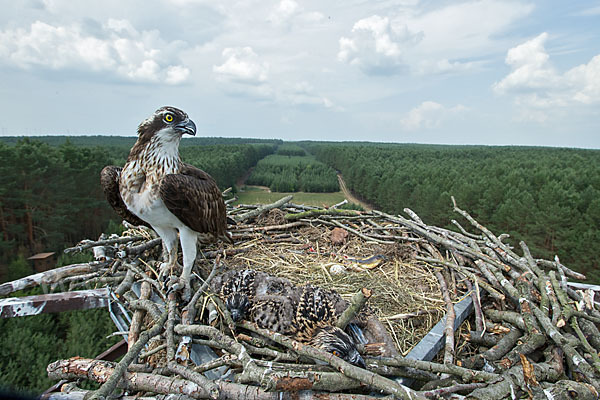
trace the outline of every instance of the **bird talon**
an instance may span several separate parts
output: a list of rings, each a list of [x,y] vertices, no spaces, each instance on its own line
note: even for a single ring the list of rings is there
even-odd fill
[[[182,291],[181,296],[182,301],[189,301],[191,297],[191,288],[190,284],[180,277],[174,276],[169,276],[167,284],[167,293],[166,291],[167,297],[171,293]]]

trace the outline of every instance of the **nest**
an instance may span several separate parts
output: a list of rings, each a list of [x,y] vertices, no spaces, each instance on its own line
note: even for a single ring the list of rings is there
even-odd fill
[[[355,236],[349,236],[343,244],[333,244],[331,238],[334,228],[314,225],[288,230],[286,234],[265,235],[260,233],[244,236],[249,241],[241,247],[248,251],[226,259],[227,263],[236,268],[247,268],[260,270],[272,275],[288,279],[297,285],[311,284],[336,291],[347,300],[364,287],[372,290],[373,294],[368,303],[393,339],[399,354],[406,355],[442,317],[445,311],[445,305],[432,267],[414,259],[415,251],[405,244],[381,244],[370,242]],[[267,222],[266,226],[281,225],[284,213],[277,208],[256,222]],[[364,266],[357,260],[378,258],[377,265]]]
[[[518,255],[502,235],[495,235],[455,204],[453,209],[473,226],[470,232],[455,221],[456,231],[425,224],[412,210],[404,209],[410,218],[390,215],[375,210],[367,212],[317,208],[291,204],[289,196],[268,206],[246,205],[228,210],[229,216],[238,223],[230,228],[236,244],[203,246],[196,261],[195,296],[188,302],[181,301],[156,280],[156,268],[161,258],[160,240],[144,228],[131,227],[126,236],[83,242],[68,251],[81,251],[93,247],[97,262],[60,268],[35,279],[27,278],[0,286],[1,295],[43,282],[70,290],[111,285],[115,296],[133,315],[128,331],[129,351],[118,364],[75,357],[48,365],[50,378],[74,380],[82,378],[103,383],[96,396],[109,396],[119,383],[135,396],[153,393],[163,397],[173,394],[195,397],[257,399],[296,398],[299,392],[343,400],[372,398],[373,394],[388,394],[400,399],[451,398],[487,399],[528,397],[538,399],[597,398],[600,387],[600,305],[595,301],[593,287],[573,286],[567,278],[586,279],[563,265],[557,257],[553,261],[533,258],[524,242],[519,243],[523,254]],[[335,290],[350,302],[348,309],[358,313],[367,287],[371,293],[367,305],[375,313],[387,339],[385,345],[408,357],[379,355],[367,344],[362,350],[368,369],[356,367],[331,354],[246,322],[234,324],[220,299],[209,291],[209,282],[223,264],[227,268],[253,268],[303,285],[308,283]],[[192,362],[193,344],[215,352],[215,356],[198,363]],[[62,386],[63,398],[79,398],[87,393],[71,383]],[[209,375],[226,367],[229,375]],[[444,350],[430,351],[432,346],[439,346]],[[137,293],[132,289],[137,283],[141,288]]]

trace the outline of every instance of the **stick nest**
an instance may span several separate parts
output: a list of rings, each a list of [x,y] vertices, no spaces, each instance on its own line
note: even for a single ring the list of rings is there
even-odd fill
[[[373,294],[368,303],[394,340],[395,347],[402,355],[406,355],[442,317],[445,311],[445,305],[432,267],[413,258],[416,252],[410,245],[398,243],[390,244],[379,244],[351,235],[341,244],[332,244],[331,237],[334,228],[322,225],[289,228],[284,235],[256,233],[244,237],[249,241],[241,245],[247,252],[233,256],[226,261],[235,268],[260,270],[275,276],[286,278],[298,285],[312,284],[337,291],[342,297],[349,301],[353,294],[365,287],[372,290]],[[268,226],[285,224],[284,212],[276,208],[257,220],[257,225]],[[364,260],[382,255],[377,266],[369,265],[370,269],[356,260]]]
[[[85,242],[65,251],[80,251],[93,248],[96,262],[46,273],[41,281],[66,290],[111,286],[115,295],[133,315],[129,328],[129,351],[118,364],[78,358],[57,361],[48,366],[49,376],[56,379],[89,379],[103,384],[94,396],[109,396],[119,384],[131,393],[179,394],[195,398],[226,398],[260,399],[293,398],[300,389],[309,394],[326,394],[331,399],[365,399],[378,392],[403,399],[447,398],[494,399],[529,397],[535,399],[597,398],[600,387],[600,308],[592,287],[573,286],[569,278],[581,280],[586,277],[564,266],[557,257],[553,260],[534,259],[523,241],[518,254],[506,240],[508,235],[496,235],[454,204],[454,211],[470,224],[470,230],[453,221],[456,231],[425,224],[412,210],[404,209],[409,218],[374,211],[364,212],[309,207],[290,203],[290,196],[269,205],[244,205],[229,209],[228,214],[237,224],[229,227],[236,244],[202,246],[195,264],[194,296],[190,302],[178,301],[175,293],[167,293],[155,274],[162,258],[160,240],[147,228],[130,227],[125,236]],[[234,324],[225,308],[209,289],[210,279],[224,268],[257,269],[302,285],[309,283],[337,291],[343,298],[355,300],[365,287],[373,293],[367,303],[385,332],[385,344],[405,356],[425,335],[444,339],[435,361],[426,361],[432,357],[367,357],[374,349],[364,346],[368,369],[359,368],[329,354],[281,335],[260,329],[247,322]],[[214,349],[216,356],[196,366],[188,357],[192,341]],[[0,286],[0,293],[10,293],[40,281],[26,278]],[[226,366],[233,372],[234,380],[210,378],[206,374]],[[71,385],[62,389],[77,398],[85,395],[83,390]],[[427,334],[445,313],[443,331]],[[134,282],[141,284],[141,293],[131,291]],[[473,314],[462,324],[466,311],[472,307]],[[415,381],[419,391],[406,387]]]

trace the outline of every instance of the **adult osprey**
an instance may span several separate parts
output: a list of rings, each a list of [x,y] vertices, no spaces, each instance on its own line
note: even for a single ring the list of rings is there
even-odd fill
[[[138,225],[142,224],[151,226],[162,239],[168,254],[168,260],[161,268],[161,274],[177,266],[178,231],[183,255],[183,270],[180,281],[184,288],[184,298],[190,298],[190,274],[196,255],[196,244],[198,239],[205,241],[213,241],[219,238],[232,242],[226,232],[226,208],[220,191],[212,177],[205,172],[181,161],[179,154],[179,144],[183,134],[196,135],[196,126],[185,112],[173,107],[162,107],[138,126],[138,138],[131,151],[124,167],[106,166],[101,173],[101,182],[108,201],[120,216],[129,222]]]

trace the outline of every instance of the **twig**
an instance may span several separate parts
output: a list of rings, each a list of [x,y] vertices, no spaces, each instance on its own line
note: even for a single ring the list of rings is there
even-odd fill
[[[298,342],[280,334],[259,328],[247,322],[237,324],[244,328],[260,334],[284,346],[293,350],[299,354],[307,356],[325,362],[334,367],[347,376],[358,380],[368,385],[393,395],[401,399],[424,399],[419,394],[411,389],[386,378],[350,364],[343,360],[331,354],[324,351]]]
[[[365,361],[369,367],[372,363],[398,367],[414,368],[422,371],[452,375],[460,377],[464,382],[491,381],[496,380],[499,376],[498,374],[477,370],[470,369],[450,364],[447,365],[429,361],[425,361],[407,358],[383,358],[375,359],[367,358]]]
[[[237,229],[236,232],[265,232],[273,230],[285,230],[296,227],[306,225],[306,223],[301,221],[297,221],[289,223],[278,225],[259,226]]]
[[[364,234],[355,229],[344,225],[336,220],[331,220],[331,222],[327,221],[318,218],[314,221],[328,225],[332,225],[337,226],[346,230],[367,241],[373,241],[378,243],[387,244],[393,244],[394,242],[378,239]]]
[[[297,220],[303,218],[307,218],[326,215],[329,216],[356,216],[362,214],[358,211],[354,210],[348,210],[332,208],[327,209],[319,209],[304,211],[305,212],[286,214],[285,217],[286,220]]]
[[[96,241],[91,241],[87,240],[81,242],[76,246],[64,249],[64,253],[79,252],[97,246],[101,246],[113,244],[123,244],[143,240],[146,238],[143,236],[139,235],[137,236],[122,237],[111,239],[102,240]]]
[[[131,270],[137,274],[142,280],[146,281],[152,285],[156,290],[156,293],[160,295],[165,300],[165,296],[162,289],[160,284],[155,280],[151,278],[143,271],[135,265],[127,263],[126,262],[125,267]]]
[[[105,262],[91,262],[89,263],[75,264],[57,268],[43,272],[35,274],[19,279],[1,284],[0,287],[0,296],[4,296],[17,291],[45,284],[49,284],[57,282],[66,277],[86,273],[94,272],[108,264]]]
[[[291,194],[273,203],[266,205],[264,205],[254,210],[245,213],[240,215],[236,215],[232,218],[237,222],[242,222],[254,217],[256,217],[261,214],[269,210],[274,208],[278,208],[289,202],[293,197]]]
[[[219,368],[225,365],[229,365],[237,361],[237,359],[234,355],[227,354],[217,358],[209,361],[193,368],[193,372],[202,373],[214,369]]]
[[[423,225],[425,225],[421,218],[413,211],[409,208],[404,208],[403,211],[408,215],[417,223]]]
[[[585,280],[587,279],[585,275],[578,272],[574,271],[559,263],[558,264],[554,261],[545,260],[543,259],[536,259],[535,262],[543,266],[553,268],[557,270],[562,269],[565,274],[570,277],[576,279],[581,280]]]
[[[187,305],[187,306],[182,309],[182,323],[187,324],[191,324],[195,319],[197,309],[196,304],[201,296],[209,287],[210,283],[215,276],[219,268],[220,262],[220,257],[217,257],[214,261],[211,271],[200,287],[196,291]]]
[[[129,256],[134,256],[140,254],[161,244],[163,239],[159,238],[155,238],[148,241],[139,245],[127,247],[126,251]]]
[[[477,240],[481,240],[482,238],[482,236],[471,233],[465,230],[456,220],[452,219],[451,222],[453,224],[459,228],[459,229],[463,234],[464,235],[470,238]]]
[[[478,388],[484,387],[488,384],[484,383],[469,383],[467,384],[457,384],[450,386],[432,390],[425,391],[421,392],[425,397],[437,399],[450,394],[462,391],[471,391]]]
[[[144,309],[140,309],[135,311],[130,325],[128,337],[128,348],[132,347],[138,339],[143,320],[146,313]],[[150,284],[145,281],[141,283],[140,292],[140,300],[148,300],[152,293]]]
[[[486,361],[496,361],[500,359],[511,350],[522,335],[522,333],[519,329],[513,328],[510,332],[502,337],[493,347],[482,353],[470,357],[462,361],[462,366],[468,368],[481,369],[484,365]]]
[[[437,258],[417,256],[415,258],[420,261],[429,262],[427,263],[442,265],[452,268],[460,272],[483,287],[492,297],[499,301],[505,301],[505,296],[488,283],[484,281],[479,277],[471,272],[468,271],[464,268],[456,264],[446,260],[442,260]]]
[[[600,390],[600,384],[595,377],[594,371],[590,365],[587,362],[553,325],[550,319],[546,317],[540,309],[533,304],[530,304],[531,309],[549,337],[559,346],[562,348],[565,353],[580,370],[594,387],[598,390]]]
[[[449,294],[446,282],[441,272],[437,271],[435,273],[440,285],[440,289],[445,303],[446,303],[446,324],[444,329],[445,337],[445,347],[443,360],[444,364],[453,364],[454,358],[454,330],[455,310]]]
[[[146,358],[154,354],[155,354],[164,349],[168,346],[166,345],[168,344],[164,343],[146,352],[140,353],[139,358],[142,359]]]
[[[218,387],[214,382],[210,380],[200,373],[194,371],[176,363],[177,362],[171,361],[168,364],[168,369],[173,372],[191,381],[196,383],[200,386],[204,388],[209,394],[209,398],[213,399],[217,399],[219,397],[220,391]]]
[[[168,296],[167,308],[168,312],[168,317],[166,325],[167,361],[170,362],[174,360],[175,358],[176,347],[175,343],[174,332],[175,320],[177,311],[176,302],[176,292],[171,292]]]
[[[354,294],[351,299],[350,304],[338,318],[336,325],[339,329],[344,329],[350,322],[360,311],[369,298],[372,296],[372,291],[366,288],[362,288],[361,290]]]
[[[96,400],[103,399],[110,395],[115,389],[126,371],[128,366],[138,355],[150,339],[160,333],[163,329],[163,325],[167,318],[167,314],[165,311],[153,327],[141,333],[138,340],[128,351],[119,363],[114,367],[114,371],[106,381],[92,396],[89,400]]]
[[[475,287],[471,284],[470,280],[466,280],[467,288],[473,301],[474,312],[475,316],[475,323],[477,331],[482,336],[485,332],[485,322],[483,312],[481,306],[481,301],[479,287],[476,279],[475,282]]]

